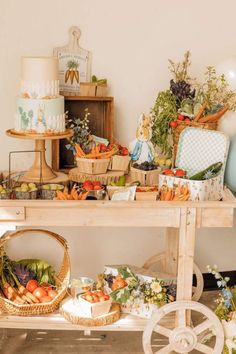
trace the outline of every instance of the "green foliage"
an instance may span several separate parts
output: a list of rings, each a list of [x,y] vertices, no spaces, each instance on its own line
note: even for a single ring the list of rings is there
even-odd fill
[[[217,75],[215,68],[211,66],[208,66],[205,75],[205,79],[203,83],[199,85],[197,99],[201,102],[207,102],[207,109],[206,114],[213,113],[217,112],[220,108],[226,105],[229,107],[229,110],[235,111],[236,107],[236,93],[229,89],[229,85],[226,80],[224,75]]]
[[[173,62],[170,58],[169,61],[169,68],[174,78],[175,82],[185,80],[183,81],[189,82],[191,79],[188,74],[188,70],[191,64],[190,59],[190,51],[187,51],[184,55],[184,59],[181,61],[177,63]]]
[[[76,60],[69,60],[67,63],[68,70],[69,69],[74,70],[72,69],[76,70],[78,68],[79,64]]]
[[[166,90],[168,91],[163,91],[159,92],[154,106],[151,112],[153,119],[153,125],[152,129],[153,129],[152,141],[154,145],[158,145],[161,149],[163,154],[168,155],[166,156],[171,156],[172,147],[171,143],[169,139],[169,135],[171,130],[169,125],[171,121],[176,120],[178,114],[176,102],[176,97],[172,94],[170,90]]]

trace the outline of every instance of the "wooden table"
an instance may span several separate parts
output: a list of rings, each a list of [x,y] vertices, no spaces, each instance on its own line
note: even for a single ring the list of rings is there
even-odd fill
[[[236,206],[236,200],[229,191],[225,189],[224,200],[217,202],[144,202],[139,201],[129,202],[95,201],[47,201],[37,200],[26,201],[0,200],[0,225],[11,226],[9,225],[30,227],[39,226],[59,226],[66,227],[70,226],[103,227],[168,227],[166,254],[168,261],[166,265],[166,272],[174,274],[178,260],[177,285],[177,302],[166,305],[159,309],[153,319],[148,321],[134,316],[124,314],[119,321],[110,326],[91,328],[98,330],[122,330],[126,331],[133,330],[139,331],[144,330],[143,343],[145,353],[153,353],[151,345],[151,335],[153,330],[169,338],[170,344],[156,353],[170,353],[173,349],[182,353],[188,353],[192,347],[204,353],[211,353],[220,354],[224,338],[222,326],[214,314],[204,306],[192,301],[192,277],[196,229],[202,227],[233,227],[234,210]],[[0,315],[0,328],[30,328],[59,329],[74,329],[85,330],[86,328],[70,324],[56,313],[49,316],[26,318]],[[196,339],[196,332],[200,333],[211,326],[215,326],[217,338],[213,351]],[[200,328],[195,329],[191,332],[189,328],[189,313],[192,309],[205,315],[207,319]],[[177,313],[176,329],[170,332],[165,326],[159,324],[160,319],[172,311]]]

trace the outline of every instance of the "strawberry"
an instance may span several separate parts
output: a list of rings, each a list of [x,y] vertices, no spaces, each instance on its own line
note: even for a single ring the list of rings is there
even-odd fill
[[[183,121],[185,120],[185,116],[180,114],[179,114],[177,118],[178,120]]]
[[[169,123],[170,127],[175,129],[177,126],[178,125],[177,121],[172,121]]]
[[[178,177],[184,177],[186,175],[186,171],[185,171],[182,169],[176,169],[175,172],[175,176]]]

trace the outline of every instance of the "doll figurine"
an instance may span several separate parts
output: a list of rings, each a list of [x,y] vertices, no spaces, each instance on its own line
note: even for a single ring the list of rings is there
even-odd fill
[[[140,164],[141,163],[146,161],[151,162],[153,161],[154,157],[154,147],[151,141],[152,133],[152,122],[150,117],[146,117],[144,113],[140,115],[140,116],[136,133],[136,139],[131,142],[129,146],[129,149],[132,161],[135,161]]]

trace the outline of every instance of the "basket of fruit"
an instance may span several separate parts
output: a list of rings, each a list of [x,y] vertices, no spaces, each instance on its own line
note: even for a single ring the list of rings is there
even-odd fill
[[[0,267],[1,271],[0,280],[0,310],[5,313],[20,316],[27,316],[51,313],[57,309],[60,303],[67,293],[70,277],[70,261],[67,247],[67,243],[64,238],[57,234],[47,230],[35,229],[25,229],[6,233],[0,240],[0,250],[1,254],[0,261]],[[27,259],[16,261],[11,260],[5,252],[5,245],[14,238],[23,236],[27,234],[45,234],[57,241],[64,251],[63,260],[58,274],[54,270],[47,262],[37,259]]]
[[[108,170],[118,171],[122,171],[126,172],[128,170],[131,158],[130,158],[129,154],[129,150],[125,147],[116,144],[117,149],[118,151],[116,155],[112,156],[110,162]],[[115,145],[111,145],[109,146],[113,146]]]
[[[137,181],[139,181],[142,186],[147,186],[158,185],[158,177],[161,171],[159,167],[155,164],[151,162],[146,161],[140,164],[136,163],[135,162],[131,168],[130,173],[130,177],[132,182]]]
[[[44,184],[46,185],[42,185],[41,190],[41,198],[46,200],[50,200],[54,199],[57,195],[57,191],[63,191],[65,187],[64,185],[60,184]]]
[[[35,183],[23,183],[18,187],[14,188],[14,198],[17,199],[22,199],[26,200],[31,199],[37,199],[38,189]]]
[[[4,200],[9,199],[11,199],[12,194],[12,190],[7,188],[5,185],[0,185],[0,199]]]
[[[107,172],[110,161],[110,158],[117,153],[117,148],[113,147],[107,151],[105,151],[101,150],[101,145],[103,144],[98,144],[93,147],[91,151],[87,154],[83,151],[79,144],[75,144],[76,155],[76,159],[78,168],[80,172],[87,174],[103,174]]]

